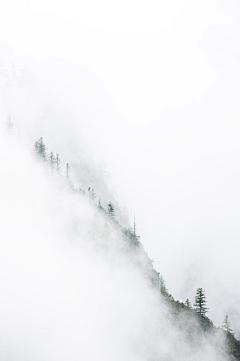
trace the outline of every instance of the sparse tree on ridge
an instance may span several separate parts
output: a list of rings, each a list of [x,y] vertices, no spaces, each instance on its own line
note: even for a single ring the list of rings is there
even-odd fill
[[[38,149],[39,145],[38,147],[38,142],[37,140],[34,144],[35,154],[38,155]]]
[[[56,159],[54,155],[52,151],[49,156],[49,162],[52,169],[56,168],[55,167],[56,161]]]
[[[88,190],[89,197],[94,201],[96,197],[96,194],[93,188],[89,187]]]
[[[233,334],[233,330],[231,329],[231,325],[229,321],[228,316],[226,315],[223,322],[222,329],[225,331]]]
[[[168,295],[168,291],[166,287],[165,282],[161,274],[159,278],[160,291],[162,295],[166,296]]]
[[[185,302],[185,305],[190,308],[192,307],[190,302],[188,298]]]
[[[115,214],[114,205],[110,202],[109,201],[108,206],[107,210],[108,208],[108,213],[109,217],[113,220],[115,219]]]
[[[66,167],[66,178],[69,179],[70,178],[69,175],[70,171],[69,170],[69,165],[67,162]]]
[[[41,158],[42,158],[43,161],[46,161],[46,151],[47,149],[42,137],[37,141],[35,142],[35,146],[34,144],[36,154]]]
[[[60,160],[59,155],[60,154],[56,153],[55,162],[56,166],[56,170],[59,171],[60,171]]]
[[[7,119],[6,125],[8,132],[12,134],[14,131],[14,124],[11,120],[11,118],[9,115]]]
[[[93,188],[92,187],[91,193],[91,197],[94,201],[97,196]]]
[[[206,308],[206,297],[204,292],[202,288],[198,288],[196,292],[195,301],[194,307],[195,307],[197,314],[198,314],[203,317],[205,317],[206,313],[208,312],[208,308]]]
[[[133,233],[135,237],[137,237],[136,230],[136,226],[135,213],[134,214],[134,222]]]

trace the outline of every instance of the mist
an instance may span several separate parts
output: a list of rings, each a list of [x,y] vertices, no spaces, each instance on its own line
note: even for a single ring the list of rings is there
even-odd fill
[[[13,259],[12,263],[3,263],[3,269],[9,270],[9,279],[3,282],[5,291],[10,286],[13,298],[20,297],[22,306],[29,297],[28,305],[20,312],[15,303],[16,330],[29,306],[31,315],[38,313],[40,291],[36,289],[35,294],[21,292],[16,280],[10,284],[16,273],[23,281],[23,288],[29,290],[39,274],[47,316],[39,323],[46,324],[48,319],[54,318],[54,300],[61,299],[69,286],[69,299],[60,302],[59,308],[63,310],[65,301],[68,306],[77,284],[84,284],[87,304],[91,298],[90,286],[102,271],[101,282],[115,289],[116,277],[124,289],[127,270],[121,265],[119,275],[111,274],[108,257],[102,256],[88,245],[88,228],[95,228],[95,213],[85,201],[77,203],[69,194],[61,198],[65,210],[60,211],[59,192],[31,159],[34,142],[42,136],[46,142],[49,151],[59,152],[63,164],[70,163],[71,178],[76,186],[85,189],[93,187],[104,206],[111,200],[114,204],[119,221],[129,226],[133,223],[133,214],[136,213],[137,231],[148,254],[154,261],[154,268],[163,275],[169,290],[179,301],[194,300],[196,288],[203,287],[206,291],[210,318],[220,327],[224,316],[228,314],[235,333],[239,338],[239,268],[238,264],[239,236],[239,110],[238,102],[239,86],[239,4],[235,1],[204,1],[199,4],[195,1],[175,1],[144,4],[122,2],[114,7],[106,1],[100,7],[93,1],[91,5],[70,1],[68,6],[62,2],[11,1],[5,4],[1,17],[1,110],[2,124],[10,116],[16,127],[17,138],[21,145],[15,145],[2,137],[3,173],[11,172],[4,180],[2,208],[6,218],[4,237],[8,234],[12,220],[17,220],[20,230],[14,231],[2,253],[6,259]],[[128,286],[129,300],[141,297],[149,304],[157,301],[130,282]],[[68,223],[75,224],[79,214],[86,215],[75,235]],[[52,283],[43,281],[52,277],[52,282],[62,283],[49,299],[47,290],[52,291]],[[42,270],[43,261],[37,261],[39,254],[47,254],[46,269]],[[49,339],[44,331],[39,332],[39,344],[35,346],[41,350],[41,337]],[[49,322],[50,333],[54,334],[58,323]],[[148,288],[137,271],[132,269],[133,275]],[[27,263],[24,271],[18,263],[20,258]],[[84,245],[72,249],[78,241],[80,236]],[[71,284],[67,286],[72,274],[78,274]],[[25,240],[24,248],[17,245],[19,239]],[[25,330],[30,338],[31,321]],[[5,204],[13,204],[5,215]],[[23,146],[21,159],[15,157]],[[72,318],[69,310],[64,322]],[[108,319],[116,317],[114,309]],[[99,290],[100,298],[108,297]],[[131,359],[130,354],[118,357]],[[98,312],[93,305],[90,313]],[[26,269],[32,269],[33,279]],[[116,294],[111,302],[117,303]],[[152,329],[160,325],[157,320]],[[80,296],[73,301],[79,304]],[[78,327],[77,317],[73,327]],[[33,225],[29,229],[29,218]],[[11,256],[12,249],[17,251]]]
[[[152,268],[142,247],[136,253],[124,251],[124,238],[98,209],[89,197],[73,192],[69,182],[63,175],[52,172],[47,165],[40,162],[31,152],[25,139],[19,136],[16,127],[13,134],[7,134],[6,129],[1,129],[0,137],[2,166],[5,170],[1,185],[1,253],[1,274],[0,281],[2,294],[1,299],[1,325],[0,329],[1,341],[0,355],[3,360],[75,360],[82,358],[89,360],[171,360],[175,359],[182,360],[227,360],[214,346],[226,342],[218,334],[213,341],[192,334],[190,339],[188,333],[184,334],[172,323],[170,313],[158,290],[152,286],[145,274]],[[193,323],[191,327],[198,329],[198,325]],[[197,344],[193,341],[197,337]]]

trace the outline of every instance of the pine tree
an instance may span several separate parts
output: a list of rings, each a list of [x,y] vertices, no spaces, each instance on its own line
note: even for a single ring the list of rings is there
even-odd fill
[[[55,162],[57,172],[58,171],[60,171],[60,160],[59,155],[60,154],[56,153]]]
[[[43,139],[42,136],[38,142],[38,151],[41,156],[45,162],[46,159],[46,147],[44,141],[43,143]]]
[[[93,188],[92,187],[91,196],[91,197],[93,200],[94,201],[96,197],[97,197],[95,192]]]
[[[136,230],[136,226],[135,213],[134,214],[134,222],[133,233],[135,237],[137,237]]]
[[[88,190],[89,194],[88,192],[90,198],[94,201],[96,197],[96,194],[93,188],[89,187]]]
[[[37,140],[34,144],[35,154],[38,155],[38,149],[39,145],[38,147],[38,142]]]
[[[225,331],[233,334],[233,330],[231,329],[231,325],[229,321],[228,316],[226,315],[223,322],[222,329]]]
[[[13,134],[14,132],[14,124],[11,120],[11,118],[12,117],[8,116],[6,124],[7,129],[9,133]]]
[[[185,305],[190,308],[192,307],[190,302],[188,298],[185,302]]]
[[[165,282],[162,276],[162,274],[159,278],[160,290],[161,294],[165,296],[169,295],[168,294],[168,291],[165,285]]]
[[[208,308],[204,307],[206,306],[206,297],[202,288],[198,288],[196,291],[195,302],[194,306],[195,306],[197,314],[201,315],[199,316],[205,317],[206,313],[208,312]]]
[[[54,155],[52,151],[49,156],[49,162],[52,169],[54,169],[55,168],[56,160]]]
[[[109,217],[113,220],[115,219],[115,215],[114,206],[110,201],[108,204],[108,213]]]
[[[69,179],[70,178],[69,175],[69,165],[67,162],[66,167],[66,178]]]
[[[43,143],[43,138],[41,137],[36,143],[35,141],[35,146],[34,144],[36,154],[41,158],[42,158],[43,161],[46,161],[46,151],[47,149],[44,142]]]

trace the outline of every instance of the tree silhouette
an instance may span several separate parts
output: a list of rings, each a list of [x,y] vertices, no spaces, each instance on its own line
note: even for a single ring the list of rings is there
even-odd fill
[[[192,307],[190,302],[188,298],[185,302],[185,305],[190,308]]]
[[[88,193],[91,199],[94,201],[96,197],[96,194],[93,188],[89,187],[88,190],[89,193]]]
[[[7,119],[6,125],[8,132],[12,134],[14,131],[14,124],[11,120],[11,118],[9,115]]]
[[[60,160],[59,155],[60,154],[56,153],[55,162],[56,166],[56,170],[59,171],[60,171]]]
[[[110,201],[108,204],[108,213],[109,217],[113,220],[115,219],[115,213],[114,206]]]
[[[196,292],[195,300],[195,304],[194,305],[196,309],[196,311],[200,316],[205,317],[206,313],[208,312],[208,308],[204,307],[206,306],[206,297],[202,288],[198,288]]]
[[[226,315],[223,322],[222,329],[227,332],[232,333],[233,333],[233,330],[231,329],[231,325],[229,321],[228,316]]]
[[[66,178],[69,179],[70,178],[69,173],[70,173],[69,168],[70,168],[68,162],[66,165]]]
[[[160,290],[161,294],[165,296],[169,295],[168,294],[168,291],[166,287],[165,282],[162,276],[162,274],[159,278]]]
[[[56,159],[53,153],[54,152],[51,152],[48,158],[49,159],[49,163],[51,168],[54,169],[56,163]]]
[[[47,149],[42,137],[37,141],[35,143],[35,149],[36,155],[40,157],[43,161],[46,161],[46,151]]]

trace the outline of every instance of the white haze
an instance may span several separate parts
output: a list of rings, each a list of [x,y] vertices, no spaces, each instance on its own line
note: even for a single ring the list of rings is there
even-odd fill
[[[4,87],[1,107],[4,120],[10,113],[22,137],[26,137],[29,148],[36,139],[43,135],[50,150],[59,152],[65,163],[69,162],[72,167],[74,180],[82,187],[92,186],[105,202],[118,199],[121,208],[127,203],[130,213],[136,212],[138,229],[147,252],[155,261],[155,268],[163,274],[170,292],[182,301],[189,297],[193,303],[196,287],[203,287],[206,291],[211,318],[220,326],[225,313],[229,316],[235,332],[239,335],[239,313],[240,295],[238,255],[239,249],[239,180],[239,79],[239,24],[240,6],[237,1],[220,1],[187,1],[149,2],[122,1],[113,6],[110,2],[70,2],[8,1],[1,13],[1,59],[4,67],[30,68],[33,75],[27,84],[19,86],[3,76]],[[46,214],[47,204],[41,213]],[[50,229],[56,229],[51,222]],[[16,174],[11,179],[18,180]]]
[[[0,332],[1,345],[0,350],[1,359],[14,361],[24,360],[57,361],[66,360],[73,361],[81,359],[92,361],[99,360],[165,361],[170,360],[209,361],[226,360],[211,345],[209,341],[200,338],[195,346],[190,342],[189,335],[176,330],[161,299],[159,291],[153,289],[137,265],[141,259],[121,253],[123,239],[88,198],[72,192],[64,178],[51,172],[46,165],[39,163],[26,146],[25,142],[17,136],[6,135],[1,125],[0,139],[1,161],[4,172],[1,182],[0,201],[1,232],[0,253],[0,285],[1,289],[0,314],[1,321]],[[222,344],[225,341],[217,338],[215,342]]]

